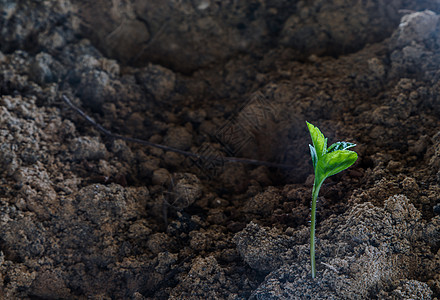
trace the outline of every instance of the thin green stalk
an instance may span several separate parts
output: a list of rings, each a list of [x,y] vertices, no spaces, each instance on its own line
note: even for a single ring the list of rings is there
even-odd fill
[[[312,278],[316,278],[316,272],[315,253],[315,236],[316,214],[316,203],[320,188],[323,182],[322,181],[318,183],[315,177],[312,193],[311,217],[311,223],[310,244],[310,254],[311,262]]]

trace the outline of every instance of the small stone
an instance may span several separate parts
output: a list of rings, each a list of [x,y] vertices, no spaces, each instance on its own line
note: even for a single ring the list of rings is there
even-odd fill
[[[153,172],[152,181],[153,184],[156,185],[161,185],[161,186],[165,185],[170,182],[171,175],[170,174],[167,170],[163,168],[159,168]]]
[[[147,93],[151,95],[156,101],[160,102],[164,102],[169,99],[170,96],[175,87],[176,75],[172,71],[161,66],[151,64],[143,69],[136,76],[138,83],[143,86]]]
[[[98,160],[104,158],[107,154],[107,150],[104,144],[101,143],[97,137],[90,137],[84,136],[86,137],[81,137],[74,139],[71,143],[71,149],[73,153],[74,160]]]
[[[195,174],[188,173],[174,173],[174,187],[173,191],[175,199],[173,206],[180,210],[185,208],[191,205],[198,199],[202,196],[202,185],[200,181]]]
[[[168,146],[176,148],[182,150],[187,150],[191,147],[192,141],[192,134],[184,127],[178,126],[180,127],[173,127],[168,130],[167,134],[164,139],[164,143]]]
[[[57,80],[56,76],[52,71],[50,66],[53,62],[53,57],[46,53],[40,53],[36,55],[36,56],[30,66],[29,74],[31,79],[37,83],[42,85],[43,84],[53,82]]]

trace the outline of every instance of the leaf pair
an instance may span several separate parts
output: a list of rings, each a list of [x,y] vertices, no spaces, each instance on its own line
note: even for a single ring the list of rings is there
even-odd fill
[[[357,145],[347,142],[336,142],[327,148],[327,140],[318,128],[311,124],[306,122],[312,138],[313,146],[309,145],[311,153],[313,166],[315,173],[315,183],[321,184],[325,179],[342,171],[354,164],[358,156],[356,152],[348,150],[346,150]]]

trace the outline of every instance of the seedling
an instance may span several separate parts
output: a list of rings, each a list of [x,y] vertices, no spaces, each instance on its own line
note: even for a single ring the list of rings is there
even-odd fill
[[[325,179],[342,171],[354,164],[358,156],[356,152],[348,150],[346,150],[357,145],[355,144],[347,142],[336,142],[327,148],[327,140],[318,128],[311,124],[306,122],[311,135],[313,146],[309,144],[315,176],[312,194],[311,217],[310,251],[312,278],[316,278],[315,249],[315,235],[316,213],[316,204],[319,191]]]

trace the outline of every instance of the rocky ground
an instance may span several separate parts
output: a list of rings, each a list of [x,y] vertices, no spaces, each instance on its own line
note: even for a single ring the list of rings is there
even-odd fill
[[[4,1],[0,5],[0,299],[433,299],[440,298],[440,1],[300,1],[266,0],[238,1],[85,1],[80,0]],[[343,140],[355,143],[359,159],[351,168],[326,180],[321,190],[317,209],[317,278],[312,280],[309,259],[310,200],[313,178],[306,120],[319,127],[331,142]],[[173,152],[106,136],[67,105],[61,97],[65,96],[111,132],[205,156],[201,160]],[[228,162],[230,156],[275,163],[285,167]]]

